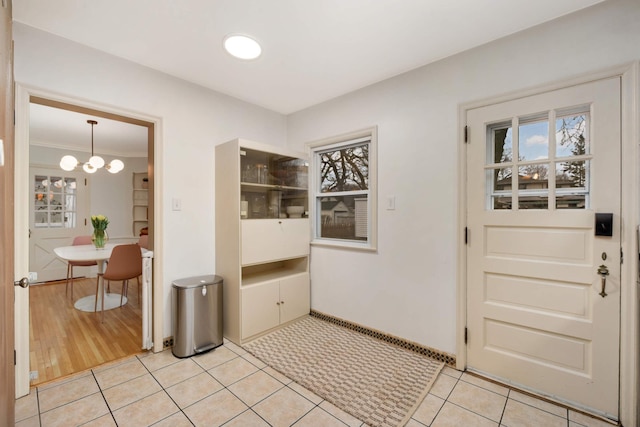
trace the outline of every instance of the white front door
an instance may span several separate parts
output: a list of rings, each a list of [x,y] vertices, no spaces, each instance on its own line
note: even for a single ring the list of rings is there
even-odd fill
[[[67,263],[57,258],[53,252],[54,247],[71,245],[75,236],[91,233],[88,223],[87,206],[88,196],[86,176],[81,172],[68,172],[58,169],[30,167],[30,206],[29,223],[30,234],[29,257],[29,272],[37,272],[37,281],[41,282],[66,279]]]
[[[467,156],[467,222],[469,231],[467,250],[467,368],[509,383],[614,419],[618,419],[619,395],[619,353],[621,230],[620,205],[621,119],[619,78],[611,78],[468,110],[469,138]],[[596,225],[596,214],[613,214],[609,225],[607,215]],[[609,272],[604,278],[597,272]]]

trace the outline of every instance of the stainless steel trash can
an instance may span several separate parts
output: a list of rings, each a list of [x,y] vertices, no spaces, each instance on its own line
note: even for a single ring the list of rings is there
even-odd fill
[[[222,296],[223,280],[219,275],[204,275],[191,277],[178,280],[172,282],[172,316],[174,344],[171,350],[175,356],[182,358],[209,351],[223,344]]]

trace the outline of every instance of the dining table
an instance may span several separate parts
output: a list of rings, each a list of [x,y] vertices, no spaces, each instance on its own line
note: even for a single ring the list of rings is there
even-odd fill
[[[97,277],[97,293],[80,298],[74,304],[75,308],[82,311],[93,312],[102,311],[116,308],[121,306],[121,295],[113,293],[105,293],[104,280],[103,276],[105,269],[105,264],[109,259],[114,247],[118,245],[113,243],[107,243],[104,248],[97,248],[93,245],[77,245],[60,247],[54,248],[54,253],[61,259],[67,261],[96,261],[98,270]],[[126,297],[122,297],[122,305],[127,303]]]
[[[96,294],[81,298],[74,303],[75,308],[82,311],[97,312],[99,306],[102,313],[102,322],[104,318],[104,310],[120,307],[120,294],[104,293],[104,279],[105,265],[111,256],[114,247],[121,243],[107,243],[103,249],[97,249],[92,245],[78,245],[58,247],[53,250],[56,256],[65,261],[96,261],[98,269],[97,281],[98,285]],[[152,262],[154,255],[154,251],[141,247],[143,267],[142,272],[142,299],[141,303],[142,319],[142,348],[147,350],[153,348],[152,331],[153,314],[152,309]],[[126,297],[123,297],[122,305],[127,303]]]

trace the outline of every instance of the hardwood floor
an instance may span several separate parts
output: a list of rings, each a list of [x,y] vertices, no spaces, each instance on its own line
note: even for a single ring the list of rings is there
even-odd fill
[[[74,284],[74,301],[72,301],[70,295],[65,295],[65,281],[30,287],[30,371],[38,371],[38,378],[31,381],[31,386],[37,385],[100,365],[121,358],[142,352],[142,330],[141,309],[138,298],[138,285],[136,280],[129,281],[128,302],[122,307],[105,311],[103,324],[99,313],[84,312],[74,308],[73,303],[81,297],[95,293],[96,279],[75,279]],[[121,282],[111,282],[111,293],[120,293]]]

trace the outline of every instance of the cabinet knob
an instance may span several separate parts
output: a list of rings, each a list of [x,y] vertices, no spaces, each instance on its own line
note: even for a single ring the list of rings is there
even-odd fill
[[[280,301],[280,304],[284,304],[284,301]]]

